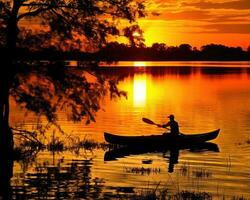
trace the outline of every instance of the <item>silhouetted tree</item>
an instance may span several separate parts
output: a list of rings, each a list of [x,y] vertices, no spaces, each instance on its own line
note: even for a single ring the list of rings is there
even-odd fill
[[[247,49],[248,52],[250,52],[250,45]]]
[[[166,51],[167,47],[167,45],[163,43],[153,43],[151,47],[153,50],[159,51],[163,52],[161,51]]]
[[[25,75],[28,69],[23,68],[24,64],[18,62],[17,58],[21,51],[19,47],[35,48],[35,43],[39,43],[36,48],[42,48],[38,45],[47,45],[59,48],[60,50],[71,49],[72,45],[77,48],[87,47],[90,51],[106,44],[106,40],[109,35],[120,35],[120,31],[117,27],[118,20],[123,19],[131,23],[135,22],[136,18],[144,16],[144,6],[143,2],[135,0],[123,0],[119,1],[107,0],[102,1],[90,0],[29,0],[0,0],[0,34],[1,40],[0,45],[5,46],[9,57],[4,57],[0,73],[0,89],[1,93],[0,98],[0,146],[2,154],[8,157],[8,153],[13,147],[13,135],[9,125],[9,96],[13,95],[16,100],[30,110],[45,115],[49,121],[54,122],[56,118],[55,114],[62,99],[66,102],[65,97],[69,99],[68,104],[72,112],[72,118],[75,120],[81,120],[83,116],[89,116],[87,121],[94,120],[93,115],[99,108],[97,104],[99,97],[103,96],[104,92],[103,87],[108,85],[111,93],[119,94],[114,82],[110,81],[106,85],[103,78],[97,73],[93,73],[96,77],[96,83],[90,83],[84,75],[78,75],[70,73],[60,66],[53,67],[45,73],[40,69],[39,75],[36,80],[42,81],[34,85],[34,83],[25,81],[31,79],[20,78],[20,74]],[[25,25],[28,21],[21,26],[21,21],[30,20],[31,24]],[[33,22],[40,26],[40,29],[33,28]],[[25,84],[25,88],[21,86]]]
[[[241,47],[229,47],[222,45],[214,44],[210,44],[201,47],[201,52],[204,57],[204,59],[208,59],[208,60],[212,59],[219,60],[236,60],[247,59],[247,57],[245,56],[243,51]]]
[[[111,43],[106,46],[99,51],[98,55],[100,59],[105,60],[113,60],[111,59],[120,60],[143,60],[141,59],[148,60],[250,60],[249,51],[245,51],[240,47],[228,47],[223,45],[215,44],[203,45],[200,51],[196,47],[192,48],[192,46],[188,44],[182,44],[178,46],[168,46],[163,43],[155,43],[150,47],[138,46],[140,47],[134,46],[121,44],[117,43]]]
[[[146,46],[144,44],[143,32],[138,25],[133,25],[133,26],[125,28],[123,31],[124,31],[124,36],[126,36],[129,40],[131,47],[142,47]]]
[[[48,29],[59,42],[60,40],[67,41],[71,41],[74,39],[79,40],[79,35],[81,35],[85,41],[96,46],[97,45],[103,45],[106,41],[106,37],[109,35],[119,35],[119,31],[116,25],[117,21],[121,18],[126,19],[130,22],[134,22],[136,18],[144,16],[144,5],[141,1],[133,0],[122,0],[118,2],[109,0],[100,1],[90,0],[86,1],[82,0],[71,0],[73,1],[61,0],[5,0],[0,2],[1,20],[1,25],[7,28],[6,43],[9,48],[15,48],[18,42],[18,36],[23,29],[20,29],[19,25],[20,21],[31,18],[35,18],[37,23],[43,26],[42,29]]]
[[[179,55],[178,56],[181,60],[185,60],[192,59],[192,49],[191,45],[187,44],[182,44],[179,46],[178,53]]]
[[[189,52],[193,50],[192,49],[191,45],[187,44],[181,44],[179,47],[180,50],[183,51]]]

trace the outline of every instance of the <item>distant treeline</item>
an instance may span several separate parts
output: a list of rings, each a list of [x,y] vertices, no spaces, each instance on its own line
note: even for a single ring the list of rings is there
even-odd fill
[[[213,44],[205,45],[198,49],[188,44],[182,44],[179,46],[168,46],[162,43],[156,43],[149,47],[132,47],[128,45],[114,42],[108,44],[97,52],[93,53],[88,53],[77,50],[73,50],[64,52],[56,49],[57,48],[49,48],[32,51],[26,48],[22,48],[16,49],[16,52],[9,52],[4,48],[0,48],[0,55],[2,55],[2,58],[8,58],[9,54],[15,54],[17,59],[22,60],[80,60],[103,61],[116,61],[137,60],[174,61],[184,61],[189,60],[193,61],[197,60],[220,61],[250,61],[250,45],[246,51],[239,47],[228,47],[223,45],[217,44]]]
[[[182,44],[179,46],[168,46],[163,43],[155,43],[150,47],[131,47],[124,44],[120,44],[115,42],[109,44],[98,52],[98,57],[105,60],[172,60],[170,61],[177,60],[214,60],[229,61],[250,60],[250,45],[247,50],[248,51],[244,51],[241,47],[228,47],[223,45],[217,44],[210,44],[202,46],[200,50],[188,44]]]

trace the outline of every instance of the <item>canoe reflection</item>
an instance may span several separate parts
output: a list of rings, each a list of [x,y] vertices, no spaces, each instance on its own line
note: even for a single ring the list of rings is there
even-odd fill
[[[104,161],[112,161],[120,159],[118,158],[123,158],[132,155],[138,155],[146,153],[162,153],[163,157],[169,159],[168,172],[172,173],[174,170],[174,165],[178,163],[178,161],[180,150],[186,149],[192,152],[201,152],[208,151],[219,152],[219,148],[217,144],[208,142],[204,142],[206,143],[203,143],[192,145],[172,146],[168,148],[166,147],[137,147],[132,146],[132,147],[128,146],[117,148],[112,149],[105,152],[104,159]]]

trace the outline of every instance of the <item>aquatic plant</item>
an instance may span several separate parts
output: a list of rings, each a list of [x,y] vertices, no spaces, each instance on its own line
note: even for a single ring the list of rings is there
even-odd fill
[[[25,160],[27,160],[25,161],[34,159],[39,151],[40,150],[37,146],[27,142],[28,143],[23,143],[23,144],[19,146],[14,148],[13,155],[13,159],[17,161]]]
[[[205,192],[201,192],[187,191],[183,191],[179,192],[175,194],[171,197],[168,199],[181,200],[212,200],[212,195],[209,193]]]
[[[63,151],[64,150],[64,146],[63,142],[58,139],[60,138],[57,138],[51,142],[46,146],[49,151]]]
[[[182,176],[189,176],[190,171],[190,167],[189,163],[184,163],[181,167],[180,165],[180,169],[179,169]]]
[[[242,197],[244,196],[238,197],[240,196],[235,196],[230,199],[232,200],[247,200],[247,198]]]
[[[159,168],[152,168],[138,167],[134,167],[128,168],[130,167],[125,167],[125,170],[123,170],[127,173],[131,173],[143,175],[148,175],[152,173],[155,174],[157,174],[161,172],[161,169]]]
[[[199,178],[207,178],[212,176],[212,173],[203,168],[198,168],[194,170],[193,169],[192,173],[194,177]]]
[[[187,177],[191,176],[195,178],[207,178],[212,176],[212,173],[206,169],[201,167],[197,168],[198,167],[191,167],[188,163],[184,163],[180,168],[179,171],[180,169],[180,174],[183,176],[187,176]]]
[[[33,131],[24,130],[15,128],[11,128],[11,129],[13,132],[14,138],[19,142],[16,142],[17,144],[22,145],[24,143],[29,146],[36,146],[41,147],[43,146],[42,142],[38,139],[38,135],[37,132]]]
[[[109,195],[108,199],[117,199],[136,200],[212,200],[212,194],[205,192],[200,192],[190,191],[184,190],[176,193],[172,193],[168,188],[165,188],[159,189],[159,183],[154,189],[148,188],[138,189],[140,190],[135,191],[135,188],[127,188],[121,187],[123,188],[118,190],[117,194]],[[242,199],[238,199],[236,200],[240,200]]]

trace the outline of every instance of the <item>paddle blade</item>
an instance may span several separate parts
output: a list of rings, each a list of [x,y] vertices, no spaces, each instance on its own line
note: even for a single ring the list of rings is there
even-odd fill
[[[149,124],[154,124],[155,126],[155,123],[151,120],[147,118],[142,118],[142,121]]]

